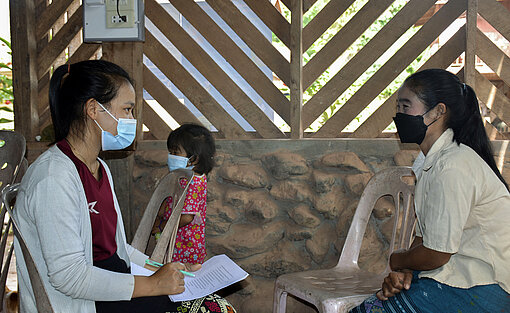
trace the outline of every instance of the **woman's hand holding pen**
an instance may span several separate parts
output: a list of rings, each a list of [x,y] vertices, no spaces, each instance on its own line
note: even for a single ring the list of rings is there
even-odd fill
[[[184,274],[180,271],[186,270],[185,264],[180,263],[167,263],[159,268],[156,272],[150,276],[135,276],[135,284],[132,298],[148,296],[170,295],[184,292]]]

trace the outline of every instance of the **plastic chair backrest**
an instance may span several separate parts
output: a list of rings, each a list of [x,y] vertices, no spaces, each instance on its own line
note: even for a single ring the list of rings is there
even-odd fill
[[[9,224],[10,226],[12,223],[14,234],[20,246],[30,279],[30,281],[36,302],[37,312],[42,313],[53,313],[54,311],[49,300],[49,298],[39,273],[24,239],[14,218],[13,219],[12,208],[18,192],[19,184],[14,184],[5,187],[1,193],[2,200],[5,208],[10,215]],[[2,274],[2,280],[5,269],[5,265]],[[10,256],[8,256],[8,257],[10,261]]]
[[[337,268],[354,268],[358,269],[358,259],[365,231],[373,209],[378,199],[385,196],[392,196],[395,204],[394,224],[389,253],[400,248],[406,248],[410,246],[415,223],[414,206],[413,207],[414,186],[403,181],[404,176],[412,179],[413,175],[411,167],[392,167],[380,171],[373,176],[364,189],[355,213],[344,244]],[[397,229],[400,229],[400,233],[399,238],[396,238]]]
[[[15,177],[19,167],[24,157],[26,149],[26,142],[24,137],[19,133],[12,131],[4,130],[0,130],[0,191],[5,186],[13,183]]]
[[[131,245],[139,251],[145,252],[157,214],[163,201],[168,197],[174,198],[173,204],[172,213],[165,226],[150,258],[157,262],[164,263],[171,260],[173,252],[178,225],[187,190],[193,178],[193,170],[179,169],[171,172],[162,178],[156,187],[145,210]],[[186,179],[186,184],[181,185],[181,179]]]

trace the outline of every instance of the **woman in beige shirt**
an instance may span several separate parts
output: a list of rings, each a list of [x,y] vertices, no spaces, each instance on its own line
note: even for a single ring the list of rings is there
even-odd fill
[[[397,113],[394,119],[401,141],[418,144],[424,157],[415,168],[417,179],[415,194],[415,207],[417,220],[416,237],[410,249],[395,251],[390,257],[391,272],[384,280],[381,291],[366,300],[350,312],[510,312],[510,197],[507,184],[495,164],[490,143],[484,129],[475,92],[471,87],[463,83],[454,75],[442,69],[431,69],[416,73],[406,79],[398,94]]]

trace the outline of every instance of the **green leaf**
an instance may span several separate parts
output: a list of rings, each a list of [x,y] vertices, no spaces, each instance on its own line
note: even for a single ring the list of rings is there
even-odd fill
[[[8,123],[13,122],[13,120],[4,118],[0,118],[0,123]]]
[[[11,43],[5,39],[1,37],[0,36],[0,41],[1,41],[11,49]]]
[[[0,110],[9,112],[13,112],[13,109],[12,109],[8,107],[4,106],[5,107],[0,107]]]

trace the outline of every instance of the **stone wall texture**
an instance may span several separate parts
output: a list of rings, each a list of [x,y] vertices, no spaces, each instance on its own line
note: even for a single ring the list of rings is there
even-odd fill
[[[368,180],[380,169],[397,165],[411,165],[418,153],[417,146],[403,145],[393,139],[367,140],[281,140],[217,141],[216,167],[208,176],[208,202],[206,226],[206,239],[208,256],[226,253],[251,275],[244,281],[226,290],[228,298],[241,313],[272,312],[273,284],[278,275],[291,272],[333,267],[338,259],[359,198]],[[380,198],[374,209],[364,238],[359,261],[361,267],[374,272],[382,272],[387,264],[387,251],[393,228],[393,199]],[[134,221],[139,220],[157,181],[167,173],[166,162],[167,153],[162,143],[160,149],[155,146],[153,150],[139,151],[135,153],[134,189],[132,198],[136,214]],[[289,298],[287,312],[315,312],[314,308],[295,299]]]

